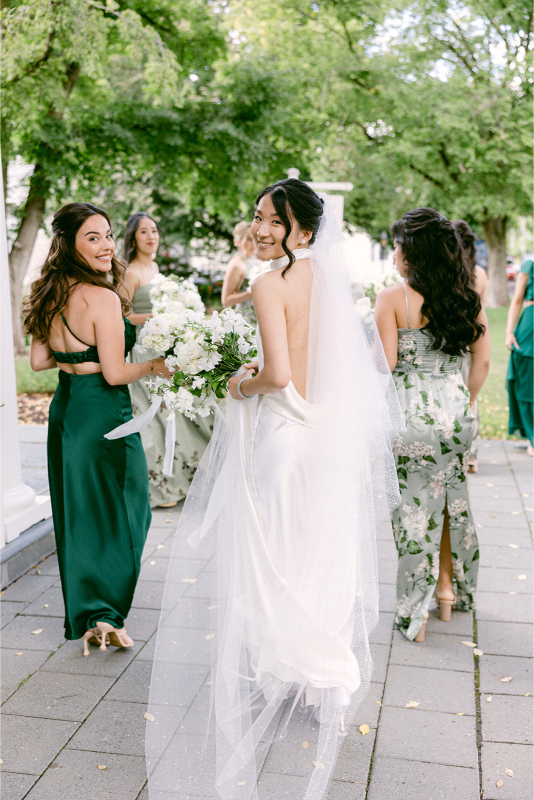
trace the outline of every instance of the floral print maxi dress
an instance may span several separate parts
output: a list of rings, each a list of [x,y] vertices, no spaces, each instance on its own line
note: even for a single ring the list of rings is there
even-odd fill
[[[478,542],[469,503],[466,474],[473,433],[474,417],[469,410],[469,394],[461,375],[462,358],[431,349],[431,339],[424,329],[409,328],[399,329],[398,361],[393,376],[405,416],[406,433],[395,440],[394,451],[402,501],[392,516],[393,531],[398,553],[397,598],[396,624],[410,641],[417,635],[433,597],[439,571],[439,553],[446,505],[448,509],[457,608],[464,611],[473,610],[479,560]]]

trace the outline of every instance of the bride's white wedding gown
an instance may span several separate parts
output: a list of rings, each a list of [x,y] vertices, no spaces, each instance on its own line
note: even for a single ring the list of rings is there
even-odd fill
[[[227,400],[219,416],[213,439],[195,477],[179,524],[170,561],[157,640],[147,728],[147,749],[150,800],[202,798],[233,800],[317,800],[324,797],[345,730],[368,687],[372,668],[367,635],[378,619],[375,525],[399,501],[389,436],[403,425],[372,319],[363,324],[357,315],[333,235],[327,229],[312,251],[296,251],[297,257],[310,258],[314,270],[306,400],[290,382],[285,389],[245,401]]]

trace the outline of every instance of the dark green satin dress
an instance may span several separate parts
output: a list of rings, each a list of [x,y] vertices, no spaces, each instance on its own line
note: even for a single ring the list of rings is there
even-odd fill
[[[112,386],[106,382],[102,373],[74,375],[59,370],[59,383],[50,407],[48,438],[48,469],[55,533],[65,609],[65,638],[78,639],[99,620],[121,629],[130,609],[140,569],[141,556],[151,520],[149,500],[147,464],[139,433],[115,440],[106,440],[104,435],[133,417],[128,385]],[[77,353],[54,353],[57,363],[99,362],[96,346],[89,346],[88,350]],[[125,356],[135,344],[135,328],[125,319]]]
[[[509,396],[509,434],[518,435],[529,440],[530,444],[534,447],[534,400],[533,396],[534,378],[534,305],[529,305],[524,309],[514,332],[520,350],[513,349],[510,356],[507,377],[507,385]],[[534,262],[529,258],[521,267],[521,271],[529,275],[524,299],[528,301],[534,300]]]

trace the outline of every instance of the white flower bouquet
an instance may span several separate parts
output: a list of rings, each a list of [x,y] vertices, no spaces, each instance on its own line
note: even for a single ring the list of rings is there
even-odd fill
[[[180,311],[171,302],[164,312],[157,314],[145,323],[140,338],[140,346],[149,347],[164,353],[166,366],[174,373],[170,382],[161,378],[148,382],[152,394],[161,396],[170,412],[177,411],[192,419],[197,416],[207,416],[225,395],[228,380],[242,365],[256,356],[255,330],[242,316],[229,307],[220,313],[214,312],[210,319],[205,319],[202,312],[187,309]]]
[[[149,293],[152,303],[154,312],[165,311],[170,304],[181,304],[183,309],[190,309],[204,313],[205,309],[197,287],[193,281],[175,276],[164,276],[158,273],[151,282],[151,288]],[[173,307],[177,309],[178,305]]]

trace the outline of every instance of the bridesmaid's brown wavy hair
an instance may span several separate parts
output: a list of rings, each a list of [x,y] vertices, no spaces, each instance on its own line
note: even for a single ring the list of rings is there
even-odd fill
[[[89,203],[71,203],[64,206],[54,215],[52,225],[53,237],[47,257],[41,269],[39,278],[32,283],[30,294],[23,304],[23,316],[25,331],[41,342],[47,341],[53,319],[67,304],[75,283],[83,283],[107,289],[118,295],[124,317],[131,311],[131,302],[121,293],[126,266],[113,255],[111,272],[101,273],[91,268],[75,248],[75,238],[77,232],[86,219],[94,215],[102,215],[111,227],[110,218],[105,211]]]

